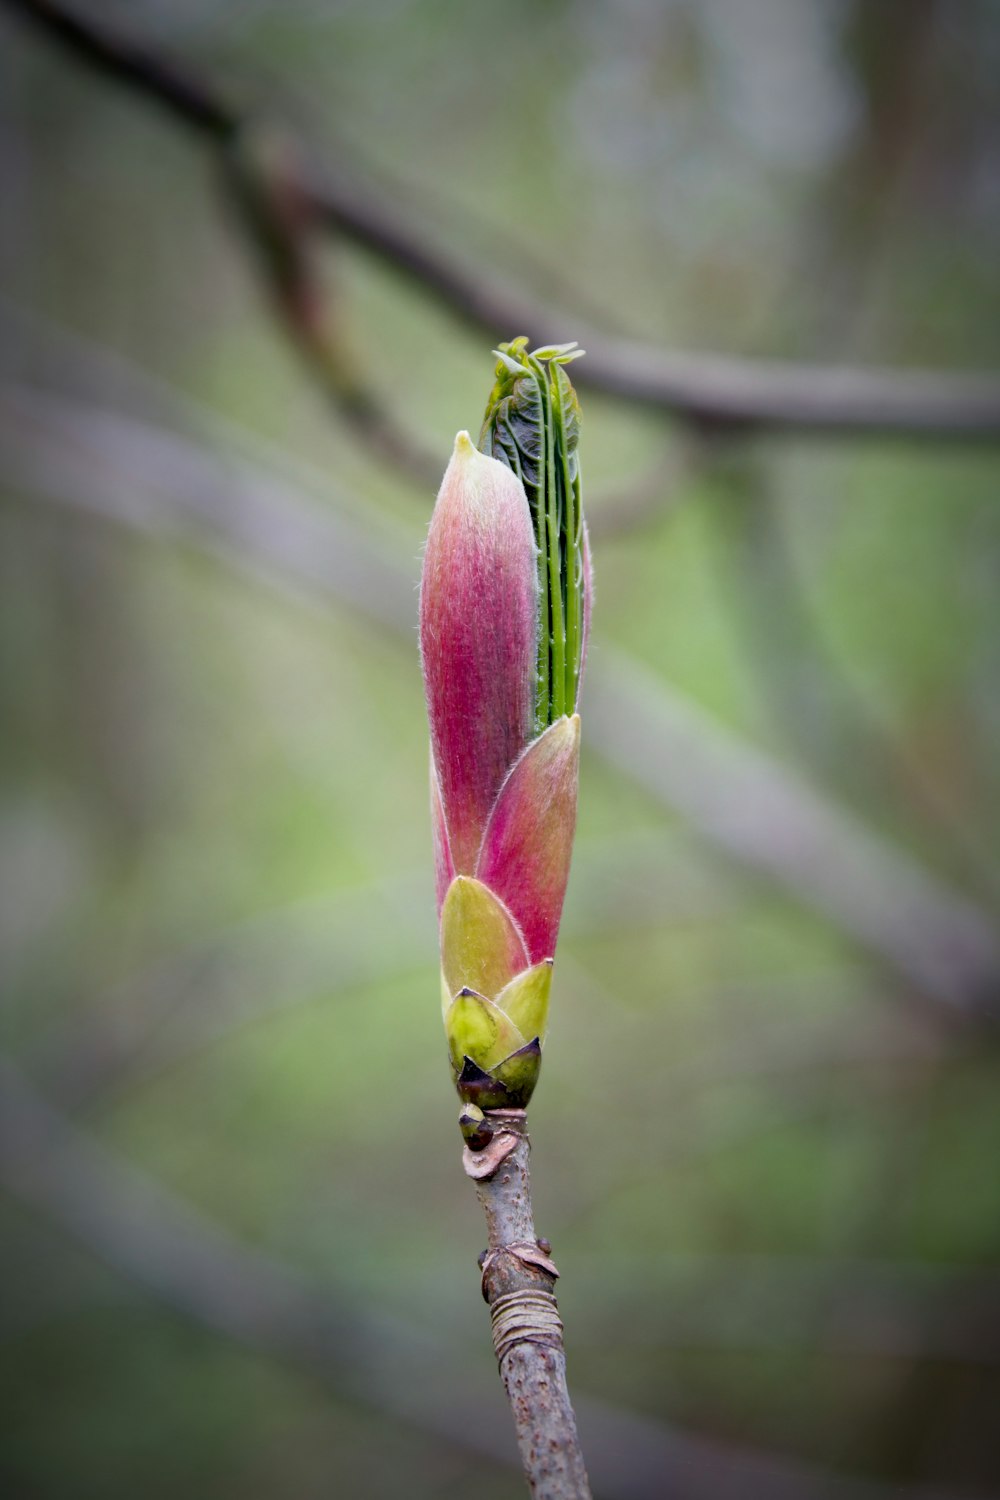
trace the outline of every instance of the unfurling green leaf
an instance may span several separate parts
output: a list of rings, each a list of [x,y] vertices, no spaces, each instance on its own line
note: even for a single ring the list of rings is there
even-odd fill
[[[529,353],[525,336],[499,346],[494,386],[489,397],[479,440],[480,451],[505,463],[521,480],[528,500],[537,543],[540,593],[540,623],[535,722],[536,732],[576,709],[586,643],[588,574],[578,453],[580,404],[563,366],[584,353],[573,344],[547,346]]]

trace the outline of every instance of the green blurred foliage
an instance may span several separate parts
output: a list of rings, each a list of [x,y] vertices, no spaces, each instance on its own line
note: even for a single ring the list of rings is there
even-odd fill
[[[310,1276],[337,1299],[434,1328],[456,1373],[490,1368],[475,1262],[484,1230],[464,1179],[440,1022],[426,793],[426,732],[415,647],[341,607],[290,597],[198,551],[110,527],[3,483],[0,517],[0,855],[4,1049],[90,1133],[242,1239]],[[876,1479],[1000,1491],[994,1427],[1000,1363],[1000,1107],[994,1038],[935,1024],[932,1005],[831,926],[701,843],[680,818],[589,754],[544,1073],[532,1110],[538,1226],[556,1245],[573,1388],[709,1438]],[[102,8],[173,50],[239,77],[458,253],[529,287],[606,328],[673,345],[822,360],[988,367],[1000,354],[995,82],[1000,53],[997,7],[728,0],[474,7],[450,1],[129,5]],[[902,441],[773,438],[721,446],[698,472],[672,473],[679,433],[658,418],[584,399],[584,486],[597,529],[650,470],[666,475],[640,528],[597,541],[593,652],[622,647],[741,735],[836,793],[848,809],[995,913],[1000,825],[1000,516],[997,451]],[[290,457],[414,579],[432,499],[378,464],[331,412],[274,322],[202,149],[154,111],[83,72],[2,16],[3,301],[36,319],[3,326],[5,378],[68,381],[81,346],[113,353]],[[358,1495],[515,1496],[521,1480],[434,1435],[183,1321],[12,1197],[2,1209],[5,1349],[1,1378],[5,1493],[40,1497]],[[456,327],[418,285],[337,243],[323,267],[384,399],[445,463],[454,431],[477,423],[493,368],[487,340]],[[406,1077],[405,1105],[380,1103],[380,1080]],[[127,1041],[91,1076],[88,1046]]]

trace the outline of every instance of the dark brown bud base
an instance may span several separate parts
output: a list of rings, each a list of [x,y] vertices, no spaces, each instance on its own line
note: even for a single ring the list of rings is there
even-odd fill
[[[463,1066],[455,1079],[460,1098],[468,1104],[477,1106],[481,1110],[526,1108],[539,1078],[542,1056],[540,1039],[536,1037],[487,1072],[466,1055],[463,1059]]]

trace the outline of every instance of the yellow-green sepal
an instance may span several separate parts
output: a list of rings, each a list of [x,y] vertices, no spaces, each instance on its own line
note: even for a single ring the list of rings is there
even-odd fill
[[[529,959],[522,937],[506,906],[487,886],[472,877],[459,875],[451,883],[445,897],[441,914],[441,955],[445,986],[450,997],[465,988],[493,1000],[512,979],[528,967]]]
[[[527,1041],[536,1038],[544,1042],[546,1034],[553,965],[552,959],[546,959],[521,973],[508,983],[496,998],[496,1003]]]
[[[486,1072],[525,1045],[524,1037],[503,1011],[486,998],[465,987],[455,997],[444,1020],[451,1061],[456,1074],[461,1072],[465,1059],[469,1058]]]
[[[491,1078],[503,1087],[510,1102],[510,1107],[524,1108],[530,1099],[538,1079],[542,1058],[541,1046],[538,1038],[534,1037],[531,1041],[506,1058],[491,1070]]]

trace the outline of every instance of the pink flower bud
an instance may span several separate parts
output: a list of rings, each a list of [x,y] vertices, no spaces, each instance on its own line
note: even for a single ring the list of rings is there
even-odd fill
[[[527,500],[519,480],[505,465],[478,452],[465,431],[458,434],[433,514],[424,559],[420,603],[420,644],[442,817],[436,816],[439,870],[473,874],[485,825],[506,775],[532,737],[538,622],[536,550]]]
[[[504,352],[527,341],[504,347],[483,436],[508,463],[477,451],[466,432],[460,432],[434,508],[424,560],[420,602],[420,642],[431,733],[431,799],[441,946],[442,1006],[454,1077],[462,1098],[484,1108],[525,1106],[537,1081],[547,1023],[553,960],[571,858],[578,788],[580,720],[575,710],[586,651],[591,599],[590,558],[582,512],[576,446],[579,407],[561,363],[573,356],[569,347],[528,354],[523,365]]]

